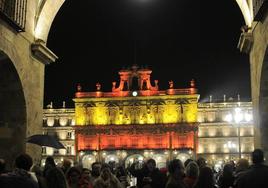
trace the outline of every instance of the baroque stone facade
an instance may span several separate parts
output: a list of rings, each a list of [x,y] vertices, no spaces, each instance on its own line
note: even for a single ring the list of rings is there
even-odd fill
[[[252,102],[245,102],[230,100],[228,101],[221,101],[215,102],[213,101],[205,103],[199,102],[198,105],[197,121],[199,122],[198,131],[198,145],[197,156],[206,158],[209,164],[214,165],[220,164],[225,161],[236,160],[240,157],[250,159],[249,154],[254,150],[254,129],[252,111]],[[46,156],[53,155],[57,163],[61,163],[64,158],[71,159],[73,162],[80,159],[87,167],[98,158],[96,152],[87,153],[84,151],[75,152],[75,110],[66,108],[54,109],[51,105],[49,109],[44,109],[43,123],[43,130],[44,134],[56,135],[56,136],[65,146],[67,150],[60,150],[60,151],[50,148],[43,148],[43,163]],[[128,163],[135,151],[118,150],[116,151],[106,151],[101,154],[104,161],[114,160],[123,159]],[[142,150],[143,152],[136,156],[142,158],[157,156],[159,161],[160,161],[162,155],[167,156],[168,154],[166,150],[162,152],[149,150]],[[190,151],[190,155],[180,155],[184,160],[189,157],[194,157]],[[179,155],[179,151],[173,149],[173,155],[175,156]]]

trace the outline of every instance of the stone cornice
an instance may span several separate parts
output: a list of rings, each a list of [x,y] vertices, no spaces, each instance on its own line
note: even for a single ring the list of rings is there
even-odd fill
[[[243,32],[241,33],[237,48],[241,51],[239,52],[248,53],[249,53],[251,49],[253,42],[253,36],[252,32],[248,31],[249,32]]]
[[[31,46],[32,55],[38,60],[44,64],[47,65],[51,63],[55,62],[58,57],[49,49],[46,46],[44,42],[45,41],[40,40],[36,40]]]

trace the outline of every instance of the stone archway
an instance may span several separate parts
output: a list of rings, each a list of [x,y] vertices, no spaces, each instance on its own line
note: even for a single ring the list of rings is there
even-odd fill
[[[26,107],[24,94],[22,84],[18,74],[11,60],[4,52],[0,51],[0,113],[0,158],[4,158],[7,162],[9,169],[11,166],[12,162],[17,155],[25,150],[25,146],[26,126]]]
[[[20,152],[26,152],[31,155],[35,163],[39,163],[41,155],[41,147],[30,144],[26,144],[26,137],[35,134],[41,133],[43,112],[44,78],[44,65],[55,61],[56,57],[45,45],[47,36],[52,22],[56,14],[65,0],[47,0],[31,1],[23,0],[25,7],[18,3],[12,4],[9,2],[12,7],[15,7],[16,15],[20,15],[24,20],[23,30],[17,30],[18,24],[12,14],[7,18],[12,20],[12,24],[6,19],[0,19],[0,31],[1,35],[0,40],[0,115],[0,158],[5,158],[9,168],[13,163],[14,159]],[[23,12],[26,14],[19,14]]]

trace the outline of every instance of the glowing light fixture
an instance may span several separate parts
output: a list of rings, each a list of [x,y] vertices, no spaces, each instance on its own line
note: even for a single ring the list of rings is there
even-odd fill
[[[243,119],[243,114],[241,113],[241,109],[240,108],[236,108],[235,110],[235,114],[234,119],[236,123],[238,123],[242,121]]]
[[[232,113],[231,115],[230,113],[225,116],[225,121],[230,122],[233,120]]]
[[[133,91],[132,94],[132,96],[136,97],[138,95],[137,91]]]
[[[224,144],[224,148],[230,148],[228,149],[235,148],[236,148],[236,144],[232,143],[234,142],[228,141],[227,144]]]

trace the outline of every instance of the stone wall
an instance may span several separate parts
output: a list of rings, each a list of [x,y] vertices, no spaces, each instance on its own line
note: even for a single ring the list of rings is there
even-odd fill
[[[4,66],[0,66],[0,75],[7,75],[0,81],[0,91],[3,91],[0,97],[0,113],[5,114],[0,117],[0,140],[4,139],[0,148],[0,157],[4,157],[8,160],[9,166],[19,152],[28,152],[34,159],[37,163],[41,157],[41,148],[32,144],[26,144],[26,137],[34,134],[41,133],[42,124],[43,108],[44,84],[44,67],[47,62],[36,59],[33,55],[31,47],[39,39],[36,34],[37,23],[43,27],[42,34],[45,37],[41,39],[46,43],[46,39],[53,20],[64,0],[54,1],[55,0],[37,1],[28,0],[27,4],[27,8],[25,32],[17,33],[11,26],[1,19],[0,20],[0,64],[4,62],[10,68],[5,68]],[[49,50],[44,46],[40,52],[42,54],[45,50],[46,55]],[[39,2],[43,2],[41,7]],[[8,85],[10,87],[3,88]]]
[[[255,148],[261,148],[265,150],[266,160],[268,157],[268,115],[267,117],[268,111],[268,89],[268,80],[267,76],[268,72],[268,59],[267,55],[268,35],[268,16],[259,22],[254,22],[252,29],[253,37],[253,46],[251,47],[250,56],[251,81],[253,107],[255,126]]]

